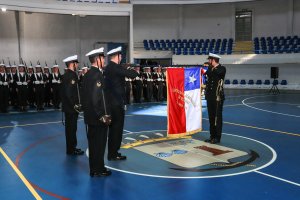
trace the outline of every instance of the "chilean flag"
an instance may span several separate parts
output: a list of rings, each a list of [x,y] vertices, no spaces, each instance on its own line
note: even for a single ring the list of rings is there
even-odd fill
[[[200,83],[201,73],[200,68],[195,67],[191,68],[167,68],[167,75],[168,109],[168,136],[178,136],[196,133],[202,130],[202,115],[201,92],[201,81]]]
[[[206,80],[207,82],[205,75],[205,74],[208,69],[208,67],[202,66],[201,69],[201,84],[206,84]]]

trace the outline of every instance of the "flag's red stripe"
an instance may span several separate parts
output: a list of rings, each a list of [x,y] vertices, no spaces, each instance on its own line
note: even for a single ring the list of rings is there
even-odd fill
[[[167,70],[168,82],[168,134],[172,134],[185,133],[186,131],[186,126],[185,105],[183,99],[184,101],[184,69],[182,68],[171,68]]]

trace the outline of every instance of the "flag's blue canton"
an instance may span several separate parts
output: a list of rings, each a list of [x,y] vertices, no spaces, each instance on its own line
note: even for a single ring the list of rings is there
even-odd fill
[[[185,81],[184,86],[184,90],[187,91],[198,89],[200,88],[200,68],[196,67],[198,68],[185,68],[184,71]]]

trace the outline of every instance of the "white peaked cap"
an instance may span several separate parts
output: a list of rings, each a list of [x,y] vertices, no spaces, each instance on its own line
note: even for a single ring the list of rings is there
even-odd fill
[[[76,55],[72,55],[74,56],[70,56],[64,59],[63,62],[65,63],[73,61],[78,61],[78,56]]]
[[[95,55],[104,54],[104,48],[102,47],[98,49],[95,49],[86,54],[87,57],[94,56]]]
[[[111,50],[106,54],[108,55],[112,55],[118,53],[122,51],[122,47],[121,46],[119,47]]]
[[[59,67],[56,63],[54,66],[53,64],[53,68],[57,67],[58,68]]]
[[[216,58],[221,59],[221,56],[217,55],[218,54],[209,53],[209,56],[208,57]]]

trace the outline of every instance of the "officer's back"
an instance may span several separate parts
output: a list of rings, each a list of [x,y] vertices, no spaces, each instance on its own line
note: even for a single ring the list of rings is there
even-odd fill
[[[105,80],[106,88],[108,92],[110,99],[112,105],[124,105],[125,99],[125,77],[131,78],[135,78],[138,74],[136,71],[132,70],[128,70],[124,67],[111,61],[110,61],[108,65],[106,66],[105,71]]]
[[[67,69],[65,74],[62,77],[62,92],[61,90],[62,98],[62,111],[64,112],[71,113],[75,113],[76,111],[74,108],[75,104],[77,104],[79,103],[77,86],[78,82],[78,78],[77,77],[76,72],[69,69]]]
[[[83,78],[82,90],[83,92],[83,100],[84,120],[86,124],[93,125],[105,125],[98,120],[106,113],[104,110],[109,111],[107,104],[108,101],[103,99],[105,98],[104,91],[104,78],[101,71],[95,67],[92,66],[90,70],[87,72]],[[96,107],[93,105],[97,105]]]

